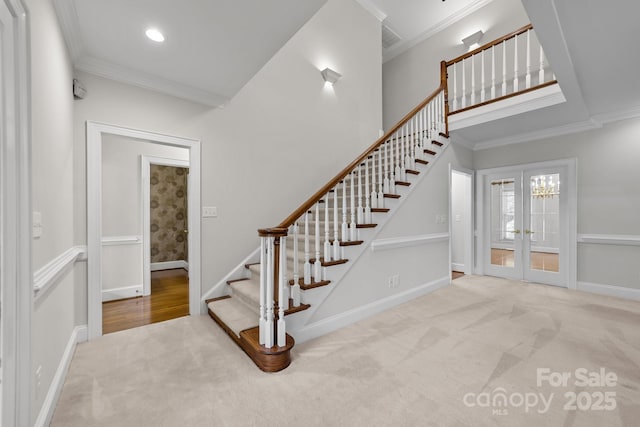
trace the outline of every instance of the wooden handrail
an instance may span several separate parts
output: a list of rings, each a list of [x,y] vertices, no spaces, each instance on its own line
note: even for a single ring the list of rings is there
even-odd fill
[[[447,67],[477,54],[492,47],[508,40],[516,36],[526,32],[534,28],[532,24],[527,24],[521,28],[510,33],[504,36],[479,47],[472,51],[466,53],[452,60],[446,62]]]
[[[413,109],[357,158],[354,160],[331,180],[320,189],[299,207],[277,226],[272,229],[260,229],[260,236],[268,235],[271,230],[276,231],[280,234],[282,229],[287,229],[306,212],[308,211],[332,189],[337,185],[350,173],[358,166],[367,159],[370,154],[391,137],[398,129],[409,121],[413,116],[430,102],[444,89],[440,86],[422,102]]]

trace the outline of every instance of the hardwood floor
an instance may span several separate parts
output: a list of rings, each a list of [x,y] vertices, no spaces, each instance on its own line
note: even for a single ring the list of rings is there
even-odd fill
[[[151,295],[103,303],[103,334],[119,331],[185,316],[189,314],[189,289],[188,272],[183,269],[176,269],[151,272]]]
[[[537,252],[531,252],[531,269],[554,272],[559,272],[559,254],[555,253]],[[497,249],[491,248],[491,264],[496,265],[511,267],[514,267],[514,254],[512,250],[502,249]]]
[[[452,280],[454,280],[464,276],[464,272],[452,271]]]

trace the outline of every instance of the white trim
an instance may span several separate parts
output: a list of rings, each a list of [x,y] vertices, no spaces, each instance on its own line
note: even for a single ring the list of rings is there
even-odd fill
[[[84,45],[80,36],[80,29],[79,20],[76,8],[76,2],[67,0],[53,0],[53,3],[58,20],[68,49],[74,62],[84,53]]]
[[[566,102],[566,99],[559,86],[556,82],[556,84],[521,94],[512,97],[448,116],[449,130],[452,131],[512,116]]]
[[[619,286],[600,284],[579,281],[577,284],[577,290],[597,294],[632,300],[640,301],[640,289],[630,288]]]
[[[449,274],[447,276],[408,290],[347,311],[307,325],[296,331],[295,338],[297,343],[301,343],[313,339],[377,314],[426,294],[437,290],[450,284],[450,279]]]
[[[27,426],[32,424],[31,411],[32,364],[31,357],[31,323],[33,307],[31,252],[32,233],[31,184],[31,64],[29,17],[23,0],[5,0],[0,9],[0,26],[2,32],[0,42],[1,63],[6,64],[1,73],[0,126],[3,132],[0,144],[0,223],[0,288],[2,305],[0,327],[1,352],[0,413],[0,425],[13,426]]]
[[[203,309],[200,303],[201,289],[201,223],[200,219],[201,205],[201,148],[199,140],[174,136],[152,132],[88,121],[86,125],[87,142],[87,241],[88,265],[87,269],[88,285],[87,297],[88,309],[88,338],[93,339],[102,336],[102,277],[101,273],[102,247],[101,241],[102,219],[102,134],[119,135],[166,145],[189,148],[190,168],[188,190],[188,219],[190,234],[188,246],[190,268],[189,273],[189,306],[191,315],[201,314]]]
[[[131,298],[141,296],[143,295],[143,286],[141,283],[140,285],[136,285],[124,287],[102,290],[102,302]]]
[[[640,235],[600,234],[578,234],[578,243],[589,244],[621,245],[628,246],[640,246]]]
[[[464,252],[464,262],[462,269],[455,271],[460,271],[465,274],[470,275],[474,273],[475,241],[474,225],[475,215],[474,193],[475,181],[475,173],[473,170],[457,166],[455,167],[449,162],[448,187],[448,199],[449,219],[448,223],[449,235],[449,264],[453,265],[452,241],[453,237],[453,224],[454,220],[453,215],[452,182],[454,173],[467,176],[469,179],[469,194],[464,196],[469,215],[466,232],[468,239],[468,244]]]
[[[418,44],[457,22],[488,4],[494,0],[477,0],[450,15],[432,27],[428,29],[412,39],[396,44],[389,49],[383,52],[383,63],[385,63],[402,53],[410,49]]]
[[[102,237],[101,242],[103,246],[110,246],[131,245],[135,245],[142,244],[142,236],[135,236],[112,236]]]
[[[75,62],[76,69],[112,80],[155,91],[191,101],[211,107],[222,107],[230,100],[227,97],[190,86],[152,74],[140,72],[111,62],[87,55],[84,55]]]
[[[76,326],[73,330],[54,376],[37,418],[34,424],[35,427],[44,427],[50,424],[57,403],[64,384],[65,379],[76,348],[77,344],[86,341],[87,337],[87,325]]]
[[[631,119],[640,117],[640,107],[636,107],[629,109],[606,113],[602,114],[595,115],[591,118],[596,121],[600,123],[605,124],[611,123],[623,120]]]
[[[178,260],[176,261],[158,262],[150,264],[150,271],[156,271],[182,268],[183,269],[188,270],[188,262],[184,260]]]
[[[151,271],[154,271],[151,262],[151,242],[150,231],[151,223],[150,212],[151,208],[150,171],[151,165],[157,165],[177,167],[190,168],[190,161],[186,160],[150,156],[142,154],[141,157],[141,179],[140,181],[141,189],[140,193],[142,198],[141,203],[142,208],[143,252],[143,295],[151,295]],[[174,268],[184,268],[188,270],[188,265],[185,267],[171,267]],[[187,193],[187,199],[191,195]],[[188,193],[190,188],[187,188]]]
[[[451,263],[451,269],[454,271],[460,272],[464,272],[465,264],[455,263]]]
[[[601,128],[603,125],[590,118],[589,120],[543,129],[538,131],[528,132],[513,136],[509,136],[502,138],[475,143],[473,150],[477,151],[534,141],[541,142],[548,138],[570,134]]]
[[[260,247],[258,247],[248,256],[243,260],[226,275],[208,291],[201,297],[201,304],[203,312],[206,312],[206,307],[205,300],[213,298],[228,295],[228,288],[227,281],[237,279],[249,278],[249,271],[245,266],[248,264],[255,263],[260,261]]]
[[[431,233],[433,234],[428,234],[387,238],[374,240],[371,244],[371,249],[373,252],[421,245],[448,241],[449,237],[449,233]]]
[[[382,11],[370,0],[356,0],[356,2],[360,4],[363,8],[376,18],[378,21],[382,22],[388,15]]]
[[[35,302],[42,296],[47,293],[51,286],[58,283],[71,269],[75,262],[86,256],[86,246],[75,246],[68,249],[64,252],[36,271],[33,276],[33,289]]]

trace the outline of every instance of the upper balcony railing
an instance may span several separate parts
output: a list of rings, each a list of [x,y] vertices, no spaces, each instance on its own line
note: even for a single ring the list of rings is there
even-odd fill
[[[455,114],[474,108],[557,83],[554,75],[550,70],[543,51],[531,24],[529,24],[513,32],[449,61],[444,61],[447,85],[449,114]]]

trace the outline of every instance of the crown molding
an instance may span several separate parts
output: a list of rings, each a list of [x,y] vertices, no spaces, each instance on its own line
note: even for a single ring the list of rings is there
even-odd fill
[[[387,14],[383,12],[369,0],[356,0],[357,4],[358,3],[366,10],[375,17],[378,21],[382,22],[387,16]]]
[[[432,27],[428,29],[413,39],[398,43],[391,48],[383,52],[383,64],[390,60],[436,34],[455,23],[480,9],[493,1],[494,0],[477,0],[465,8],[464,8],[450,15]]]
[[[602,124],[606,124],[618,121],[636,118],[640,117],[640,106],[636,106],[626,110],[624,110],[599,114],[593,116],[593,119]]]
[[[74,0],[53,0],[54,8],[68,49],[72,60],[74,63],[84,54],[84,45],[80,36],[80,31],[79,20]]]
[[[159,76],[133,70],[114,63],[86,55],[79,58],[74,67],[78,70],[127,84],[159,92],[205,105],[218,108],[222,107],[230,100],[227,97],[179,83]]]

